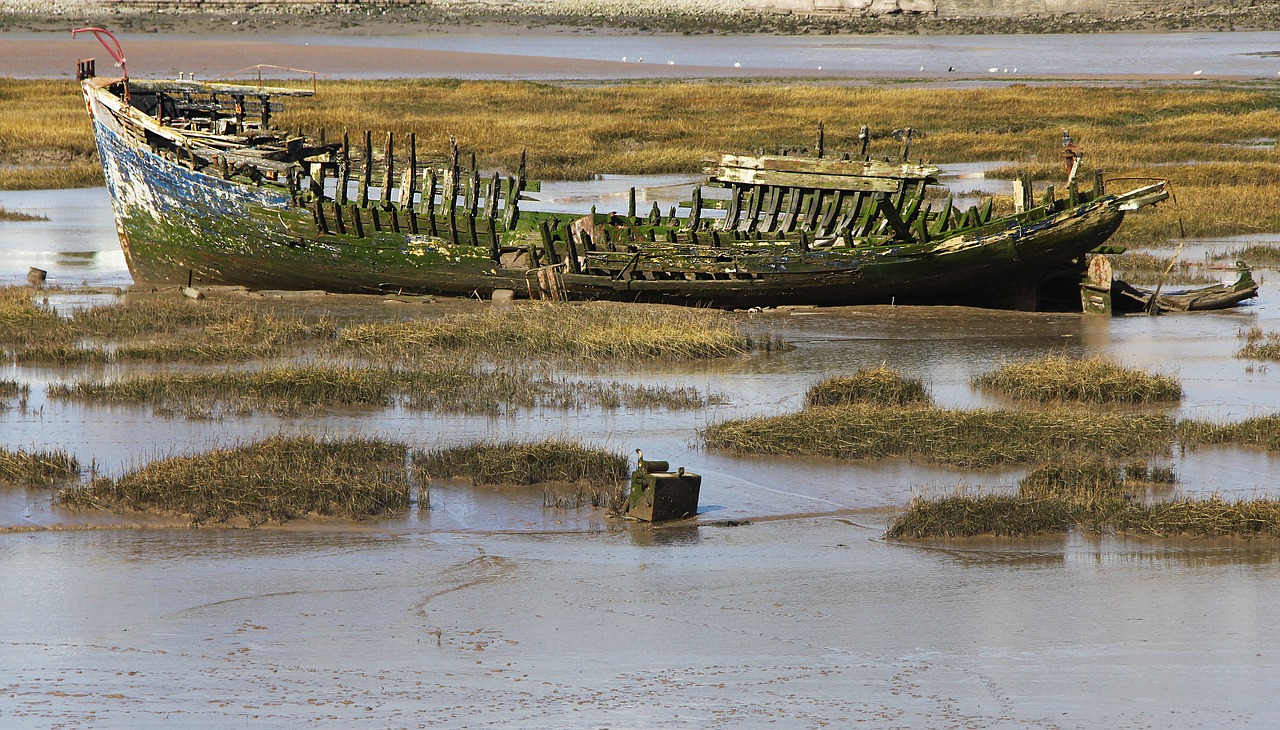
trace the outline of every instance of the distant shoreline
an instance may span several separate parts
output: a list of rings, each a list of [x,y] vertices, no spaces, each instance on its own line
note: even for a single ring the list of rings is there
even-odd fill
[[[397,3],[249,3],[238,0],[207,0],[200,10],[183,5],[188,0],[122,0],[106,9],[94,3],[63,0],[12,0],[0,8],[0,31],[60,31],[76,25],[101,25],[126,32],[199,33],[214,30],[252,35],[280,32],[307,32],[331,35],[385,35],[442,32],[459,28],[544,32],[557,28],[633,34],[751,34],[814,35],[841,34],[992,35],[1127,32],[1180,32],[1280,30],[1280,6],[1195,8],[1182,11],[1123,15],[1065,15],[951,18],[905,13],[866,18],[852,13],[794,14],[735,9],[731,3],[708,0],[686,4],[656,2],[646,10],[624,3],[550,3],[536,6],[492,5],[475,2],[438,2],[427,5]]]

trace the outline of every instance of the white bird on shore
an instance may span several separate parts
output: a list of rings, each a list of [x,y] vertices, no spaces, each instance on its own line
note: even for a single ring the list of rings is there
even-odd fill
[[[817,70],[821,71],[823,67],[820,64],[817,68]],[[1280,72],[1277,72],[1277,75],[1280,75]]]
[[[990,68],[989,69],[989,73],[994,73],[998,72],[998,68],[996,67],[992,67]]]
[[[1017,73],[1017,67],[1014,67],[1011,72],[1013,73]]]
[[[735,62],[734,65],[735,68],[741,68],[741,63],[739,62]]]
[[[643,57],[639,57],[637,60],[638,63],[642,63],[644,62],[644,58]]]
[[[672,60],[670,60],[666,63],[669,65],[675,65],[675,62]]]
[[[923,72],[925,69],[925,67],[924,66],[920,66],[919,69],[919,71]]]
[[[628,57],[627,56],[623,56],[621,60],[624,63],[628,61]]]
[[[1197,70],[1192,74],[1198,76],[1202,74],[1203,71],[1201,70]]]

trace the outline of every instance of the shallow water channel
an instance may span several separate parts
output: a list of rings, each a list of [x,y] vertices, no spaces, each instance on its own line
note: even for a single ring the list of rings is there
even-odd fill
[[[1059,354],[1111,354],[1126,365],[1178,376],[1186,392],[1176,415],[1230,420],[1280,411],[1280,369],[1235,358],[1239,329],[1280,330],[1270,272],[1258,272],[1263,297],[1230,312],[1113,318],[909,307],[797,308],[731,315],[753,332],[779,334],[796,346],[789,352],[708,364],[628,367],[575,376],[631,383],[687,385],[724,395],[728,403],[702,411],[539,411],[492,418],[408,411],[339,411],[320,418],[234,417],[208,421],[156,416],[149,408],[87,406],[44,400],[43,385],[73,377],[73,370],[3,366],[0,376],[33,383],[28,405],[0,410],[0,435],[10,447],[60,447],[112,474],[136,462],[279,433],[378,434],[429,447],[473,441],[558,435],[669,460],[704,475],[700,523],[657,528],[616,523],[591,510],[543,510],[540,494],[449,486],[433,488],[430,505],[393,520],[352,524],[305,522],[256,530],[160,528],[141,518],[66,512],[49,506],[49,492],[0,489],[0,725],[6,727],[294,727],[306,723],[340,726],[697,727],[1113,727],[1272,726],[1280,714],[1273,678],[1280,667],[1274,597],[1280,589],[1280,545],[1269,542],[1162,540],[1073,534],[1019,541],[889,542],[881,538],[888,521],[914,494],[1014,484],[1018,470],[970,471],[910,463],[746,458],[702,450],[697,432],[720,418],[799,409],[805,388],[823,377],[884,363],[922,379],[945,407],[1003,405],[970,387],[968,379],[1004,360]],[[42,263],[55,283],[127,284],[100,190],[48,201],[49,223],[0,224],[0,276],[13,283]],[[1280,458],[1252,449],[1204,449],[1168,457],[1184,491],[1233,497],[1269,493],[1280,480]],[[19,193],[0,193],[3,207],[35,212]],[[86,303],[54,296],[55,307]]]

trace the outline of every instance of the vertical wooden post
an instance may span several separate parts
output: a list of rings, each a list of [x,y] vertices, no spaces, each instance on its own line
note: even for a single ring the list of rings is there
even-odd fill
[[[371,185],[373,161],[373,156],[371,132],[366,130],[364,134],[364,149],[365,153],[361,180],[358,193],[357,203],[361,208],[368,207],[369,195],[369,189]]]
[[[458,148],[456,138],[450,137],[451,153],[451,161],[447,176],[442,204],[449,229],[451,243],[456,246],[458,243],[456,199],[459,173]]]
[[[344,132],[339,161],[338,180],[335,200],[340,205],[346,205],[348,201],[348,187],[350,176],[350,157],[349,134]]]
[[[434,201],[437,190],[437,180],[435,168],[428,168],[426,172],[427,178],[427,185],[421,201],[421,209],[428,215],[428,228],[431,236],[438,236],[435,214]]]
[[[701,218],[702,198],[701,189],[701,185],[696,185],[692,192],[691,209],[689,219],[689,231],[697,231]]]
[[[365,236],[360,207],[353,205],[350,210],[352,216],[352,220],[357,237],[364,238]]]
[[[379,201],[384,207],[390,206],[392,201],[392,189],[394,182],[394,168],[393,133],[388,132],[384,150],[384,162],[385,168],[382,188],[380,192]]]

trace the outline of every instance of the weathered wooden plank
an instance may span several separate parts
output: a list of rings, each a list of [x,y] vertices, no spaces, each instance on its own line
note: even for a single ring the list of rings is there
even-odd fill
[[[844,191],[836,191],[827,207],[826,211],[822,215],[816,229],[816,235],[820,236],[824,236],[833,229],[837,217],[844,203]]]
[[[769,188],[765,187],[755,187],[751,188],[748,198],[748,203],[746,216],[740,228],[748,233],[756,231],[759,215],[761,210],[762,198]]]
[[[793,232],[802,203],[807,191],[800,188],[791,188],[786,211],[781,224],[780,230],[783,234]]]
[[[912,238],[912,234],[908,225],[903,221],[897,208],[892,202],[887,195],[882,193],[875,196],[876,203],[881,215],[893,230],[899,239],[907,240]]]
[[[800,187],[816,189],[876,192],[898,192],[901,188],[901,180],[894,178],[882,178],[866,176],[836,176],[796,172],[739,168],[723,168],[720,173],[712,176],[718,182],[731,183],[739,185],[771,185],[785,187]]]
[[[937,175],[939,168],[932,165],[886,162],[878,160],[861,160],[821,159],[786,156],[753,156],[725,154],[707,171],[714,176],[714,171],[739,169],[833,176],[881,177],[904,178],[929,178]]]

